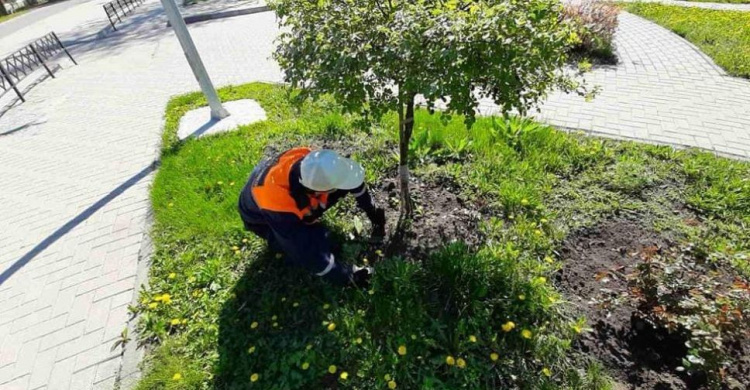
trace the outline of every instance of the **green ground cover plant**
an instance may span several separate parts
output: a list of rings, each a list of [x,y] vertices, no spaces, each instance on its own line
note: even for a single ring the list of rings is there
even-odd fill
[[[220,89],[222,100],[253,98],[265,108],[269,119],[226,134],[179,143],[175,134],[179,118],[187,111],[207,103],[198,92],[175,98],[168,104],[161,164],[152,189],[154,250],[149,285],[132,311],[139,314],[139,339],[152,347],[138,389],[297,389],[301,388],[400,389],[552,388],[609,389],[612,385],[603,366],[578,352],[572,344],[590,328],[556,287],[555,277],[565,265],[558,248],[565,239],[579,229],[620,214],[649,215],[642,222],[653,230],[668,231],[700,248],[713,265],[747,280],[750,213],[750,181],[748,165],[699,152],[585,137],[516,118],[479,118],[470,131],[458,115],[447,122],[423,109],[415,110],[418,121],[410,151],[414,179],[424,182],[447,182],[467,202],[482,202],[483,215],[478,231],[484,241],[474,246],[450,242],[423,258],[363,249],[353,203],[345,203],[326,214],[325,221],[343,246],[344,260],[361,263],[365,257],[377,270],[370,290],[334,288],[302,271],[283,267],[262,241],[244,230],[235,209],[239,190],[267,147],[280,148],[302,144],[356,145],[352,156],[365,166],[369,184],[394,176],[400,159],[389,146],[398,143],[398,118],[392,114],[364,129],[357,116],[341,114],[341,106],[329,97],[293,104],[295,93],[279,86],[258,83]],[[695,210],[699,225],[686,222],[671,211],[671,202],[678,200]],[[712,334],[720,338],[742,337],[740,325],[734,334],[720,328]]]
[[[623,6],[628,11],[653,21],[673,31],[697,46],[731,75],[750,79],[750,12],[713,10],[675,6],[670,6],[652,3],[628,3]]]

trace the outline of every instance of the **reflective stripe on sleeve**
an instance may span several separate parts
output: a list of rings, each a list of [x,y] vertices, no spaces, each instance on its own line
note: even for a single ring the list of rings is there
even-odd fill
[[[335,264],[334,258],[333,254],[330,254],[328,260],[328,264],[325,269],[321,272],[316,274],[318,276],[323,276],[330,272],[333,268]]]
[[[366,193],[367,191],[367,187],[365,186],[363,186],[363,189],[359,192],[352,195],[355,197],[359,197]]]

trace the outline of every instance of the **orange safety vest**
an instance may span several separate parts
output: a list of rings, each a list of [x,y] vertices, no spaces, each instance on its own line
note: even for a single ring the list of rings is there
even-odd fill
[[[252,187],[251,191],[254,199],[259,208],[272,211],[293,213],[302,219],[306,216],[311,214],[312,210],[316,209],[321,206],[325,207],[328,200],[328,194],[324,193],[317,196],[313,193],[308,194],[309,206],[302,209],[299,209],[291,193],[289,179],[291,169],[293,165],[311,152],[311,148],[301,147],[289,150],[281,154],[275,164],[269,167],[264,179]]]

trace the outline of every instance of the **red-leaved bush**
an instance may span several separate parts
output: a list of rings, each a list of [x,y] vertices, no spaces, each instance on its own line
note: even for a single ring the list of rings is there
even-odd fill
[[[614,60],[613,38],[618,24],[619,7],[612,4],[594,0],[579,0],[577,1],[566,2],[563,13],[563,18],[575,26],[579,40],[573,47],[573,52],[586,56],[590,56],[604,60]]]

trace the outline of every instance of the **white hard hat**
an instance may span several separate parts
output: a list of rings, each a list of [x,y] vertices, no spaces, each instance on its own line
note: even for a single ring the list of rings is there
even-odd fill
[[[341,156],[334,151],[323,149],[321,150],[313,151],[303,158],[301,164],[301,176],[300,181],[303,186],[311,190],[322,192],[338,189],[345,190],[350,190],[358,187],[364,182],[364,170],[360,164],[350,159]]]

